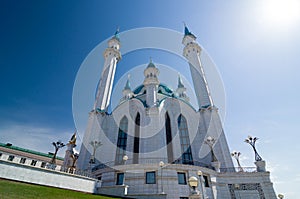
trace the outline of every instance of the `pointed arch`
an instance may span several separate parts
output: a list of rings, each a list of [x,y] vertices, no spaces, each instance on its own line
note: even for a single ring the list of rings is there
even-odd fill
[[[134,151],[133,158],[133,164],[138,164],[139,154],[140,138],[140,113],[138,112],[135,119],[135,129],[134,140],[133,153]]]
[[[167,150],[167,154],[168,162],[171,163],[173,162],[173,151],[172,140],[172,136],[171,123],[170,118],[168,112],[166,112],[165,117],[165,124],[166,138]]]
[[[128,124],[128,120],[126,116],[125,116],[121,119],[118,132],[118,136],[117,145],[116,154],[115,163],[117,164],[121,164],[123,163],[123,159],[124,155],[126,155],[127,140]]]
[[[193,164],[193,158],[190,143],[188,128],[187,121],[185,117],[181,114],[180,114],[177,120],[178,122],[179,138],[180,136],[181,152],[182,154],[181,159],[181,163],[184,164]]]

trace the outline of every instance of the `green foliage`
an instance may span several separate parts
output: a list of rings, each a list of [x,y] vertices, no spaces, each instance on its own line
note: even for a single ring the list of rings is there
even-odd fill
[[[12,181],[0,179],[0,198],[3,199],[10,199],[14,198],[19,199],[30,199],[34,198],[39,199],[110,199],[113,197],[108,197],[104,196],[96,195],[68,190],[50,187],[36,185]]]

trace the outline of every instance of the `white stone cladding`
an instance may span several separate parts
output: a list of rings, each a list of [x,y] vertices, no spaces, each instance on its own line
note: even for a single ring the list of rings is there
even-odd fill
[[[101,76],[98,87],[94,109],[99,108],[100,110],[104,110],[107,111],[107,109],[110,103],[110,100],[112,89],[116,68],[117,62],[121,59],[121,55],[119,50],[120,46],[120,44],[119,40],[115,37],[114,37],[108,41],[108,47],[105,51],[103,55],[105,59],[104,67]]]
[[[258,172],[254,169],[250,172],[236,172],[234,167],[218,110],[214,105],[210,95],[203,68],[200,59],[201,48],[195,41],[196,37],[187,30],[186,34],[183,39],[184,49],[184,55],[188,60],[196,94],[198,101],[199,109],[191,106],[188,101],[183,84],[179,81],[176,92],[159,82],[158,76],[159,70],[151,61],[144,72],[145,78],[143,84],[132,91],[128,81],[123,91],[123,97],[117,107],[110,114],[98,104],[90,113],[88,124],[84,137],[77,165],[79,170],[92,171],[95,176],[102,180],[102,187],[98,189],[98,193],[122,196],[126,195],[141,199],[148,198],[164,198],[171,199],[190,196],[191,191],[187,184],[180,184],[178,180],[178,173],[184,173],[187,181],[190,176],[197,176],[197,171],[202,170],[206,184],[203,183],[203,189],[199,186],[197,187],[205,197],[217,199],[234,199],[240,196],[244,198],[274,198],[275,194],[267,172]],[[89,164],[92,153],[91,141],[100,141],[103,145],[96,151],[96,164]],[[210,147],[204,142],[209,136],[216,140],[212,148],[217,160],[213,159]],[[106,81],[107,76],[104,71],[99,84],[111,90],[112,84]],[[147,172],[154,172],[155,180],[153,184],[146,183]],[[184,129],[186,140],[182,138],[182,130],[179,126],[180,118],[184,118],[185,124]],[[104,98],[109,105],[108,94],[103,93],[96,99]],[[189,162],[184,162],[183,155],[188,152]],[[124,131],[120,126],[125,120],[127,125]],[[120,162],[120,154],[128,158]],[[188,145],[188,149],[184,148],[184,144]],[[119,181],[123,175],[123,183]],[[158,165],[162,160],[163,166]],[[138,131],[138,140],[135,136]],[[137,119],[139,124],[136,124]]]

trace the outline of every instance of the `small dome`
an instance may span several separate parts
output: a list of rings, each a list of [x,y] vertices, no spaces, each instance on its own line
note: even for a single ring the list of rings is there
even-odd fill
[[[148,68],[156,68],[156,67],[153,63],[151,59],[150,62],[147,67]]]

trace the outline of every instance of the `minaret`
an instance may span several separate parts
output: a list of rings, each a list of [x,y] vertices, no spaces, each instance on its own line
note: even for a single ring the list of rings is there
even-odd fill
[[[185,86],[184,86],[180,76],[178,73],[178,86],[176,90],[176,94],[177,93],[179,98],[184,100],[188,102],[189,102],[189,98],[186,94],[186,90]]]
[[[158,68],[152,63],[152,59],[150,59],[150,62],[147,67],[144,71],[144,77],[145,75],[144,84],[146,91],[146,103],[148,107],[153,107],[157,105],[157,95],[159,82],[158,78],[159,72]]]
[[[132,98],[133,94],[132,89],[131,91],[130,80],[130,76],[129,74],[124,88],[122,92],[123,94],[123,99],[122,97],[121,102],[125,100],[127,100],[131,98]]]
[[[120,48],[119,30],[117,30],[114,35],[108,42],[108,46],[104,52],[103,54],[105,61],[103,69],[99,83],[95,102],[94,106],[94,110],[99,109],[102,111],[107,111],[110,101],[112,89],[115,73],[117,63],[121,58],[121,54],[119,50]]]
[[[193,81],[193,83],[198,102],[199,108],[204,108],[208,107],[213,106],[213,102],[210,93],[208,85],[206,79],[202,64],[201,65],[200,54],[202,49],[196,41],[196,37],[189,31],[186,25],[185,26],[185,31],[184,29],[185,34],[183,39],[182,42],[185,46],[183,52],[184,57],[188,60]]]

